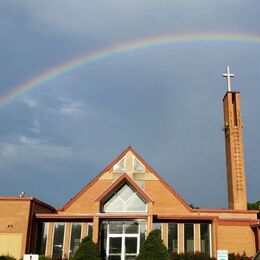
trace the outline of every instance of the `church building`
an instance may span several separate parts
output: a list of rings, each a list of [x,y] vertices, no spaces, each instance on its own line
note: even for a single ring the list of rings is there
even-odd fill
[[[243,126],[241,117],[240,102],[240,92],[231,91],[230,82],[231,74],[228,69],[224,76],[228,76],[228,90],[223,99],[224,115],[224,131],[226,151],[226,162],[229,209],[192,209],[131,146],[126,149],[75,196],[61,208],[55,208],[33,197],[0,197],[0,255],[9,253],[19,259],[26,253],[32,253],[49,256],[59,256],[65,259],[69,258],[77,248],[82,238],[89,235],[97,245],[100,253],[104,259],[119,260],[128,260],[135,259],[139,252],[140,246],[152,229],[159,229],[163,241],[170,252],[203,252],[213,257],[217,257],[217,250],[226,250],[230,253],[244,253],[248,256],[253,256],[260,248],[260,221],[257,217],[258,211],[247,210],[247,200],[242,131]]]

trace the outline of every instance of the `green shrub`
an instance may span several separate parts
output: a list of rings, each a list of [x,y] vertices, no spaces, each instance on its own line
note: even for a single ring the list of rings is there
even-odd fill
[[[51,258],[43,255],[40,255],[39,258],[39,260],[51,260]]]
[[[54,256],[51,258],[47,258],[47,260],[63,260],[62,256],[60,255],[56,255],[58,256]]]
[[[246,254],[244,251],[242,255],[233,253],[231,253],[228,255],[228,259],[231,260],[250,260],[253,258],[251,257],[246,256]]]
[[[211,258],[209,255],[204,253],[198,252],[192,253],[194,252],[189,252],[187,253],[180,253],[182,254],[172,253],[171,256],[171,260],[212,260],[216,258]]]
[[[160,230],[152,230],[154,231],[150,232],[147,238],[143,243],[141,246],[140,252],[137,258],[135,259],[140,260],[170,260],[170,256],[165,245],[164,244],[161,238],[161,234]]]
[[[84,238],[80,244],[78,249],[75,252],[70,259],[73,260],[87,260],[85,259],[92,260],[101,260],[101,258],[99,257],[96,245],[94,244],[90,236],[88,236]]]
[[[0,258],[0,260],[15,260],[17,259],[9,255],[1,255]]]

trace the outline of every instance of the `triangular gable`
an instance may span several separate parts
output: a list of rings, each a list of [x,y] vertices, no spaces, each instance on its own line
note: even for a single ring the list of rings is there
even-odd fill
[[[104,199],[115,189],[119,186],[126,182],[127,183],[134,188],[141,197],[147,202],[153,202],[153,199],[142,189],[135,183],[135,181],[126,174],[124,173],[109,187],[101,194],[97,197],[95,201],[100,201]]]
[[[169,192],[173,194],[176,198],[187,210],[192,211],[190,207],[188,205],[171,187],[157,174],[155,170],[146,163],[143,159],[133,148],[129,146],[127,149],[126,149],[114,160],[99,174],[87,185],[78,193],[62,208],[56,209],[62,211],[67,209],[70,206],[79,198],[93,186],[99,179],[124,157],[129,152],[131,152],[135,158],[141,162],[149,172],[151,172],[162,184]],[[116,181],[116,182],[122,180],[122,178],[126,178],[131,179],[127,174],[122,174]],[[143,190],[140,188],[136,186],[138,186],[133,179],[131,182],[133,187],[140,191]]]
[[[170,187],[151,166],[149,166],[146,162],[133,148],[129,147],[131,150],[131,151],[136,158],[141,161],[144,166],[153,174],[158,178],[158,179],[170,193],[172,193],[176,198],[184,207],[190,211],[192,211],[192,210],[186,202]]]
[[[72,204],[83,194],[89,189],[98,181],[100,177],[110,169],[120,160],[124,157],[131,147],[129,147],[125,150],[116,158],[103,170],[102,170],[100,174],[99,174],[89,183],[78,193],[66,204],[61,208],[60,208],[56,210],[61,210],[61,211],[65,210]]]

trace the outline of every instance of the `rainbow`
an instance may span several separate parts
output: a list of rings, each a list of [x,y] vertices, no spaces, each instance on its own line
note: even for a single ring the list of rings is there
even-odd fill
[[[22,95],[32,90],[57,77],[70,72],[84,66],[107,59],[111,59],[111,58],[131,52],[140,51],[147,49],[160,48],[168,46],[185,46],[185,44],[194,44],[192,45],[214,43],[218,42],[236,44],[260,44],[260,36],[258,35],[240,33],[236,34],[218,33],[208,33],[204,34],[198,33],[190,33],[177,35],[172,34],[143,39],[138,39],[110,47],[84,54],[79,57],[72,59],[60,65],[47,69],[28,80],[22,84],[12,88],[9,92],[4,93],[0,98],[0,106],[1,106]]]

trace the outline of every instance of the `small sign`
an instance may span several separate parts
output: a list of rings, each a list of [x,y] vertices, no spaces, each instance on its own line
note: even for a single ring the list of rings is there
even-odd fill
[[[228,260],[228,251],[226,250],[217,250],[217,260]]]
[[[25,254],[23,258],[23,260],[39,260],[39,255],[37,254]]]

